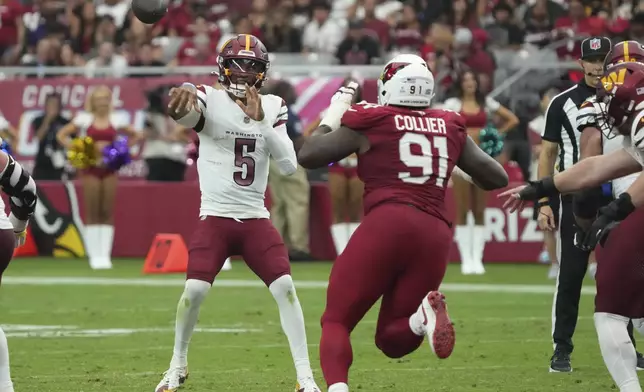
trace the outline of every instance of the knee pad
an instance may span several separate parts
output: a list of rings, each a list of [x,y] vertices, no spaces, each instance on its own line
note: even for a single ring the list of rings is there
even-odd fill
[[[296,298],[296,293],[293,281],[291,275],[282,275],[282,276],[273,281],[269,286],[269,290],[276,299],[289,298]]]
[[[205,281],[194,279],[188,279],[185,284],[183,296],[184,298],[189,300],[192,303],[201,303],[211,288],[211,284]]]

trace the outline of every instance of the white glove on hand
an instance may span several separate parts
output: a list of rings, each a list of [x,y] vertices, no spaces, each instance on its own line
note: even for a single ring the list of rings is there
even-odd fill
[[[331,103],[326,113],[325,117],[321,120],[320,125],[328,126],[333,131],[337,130],[340,126],[343,114],[349,109],[353,101],[356,91],[359,86],[357,82],[351,82],[346,86],[341,86],[331,99]]]
[[[9,219],[12,224],[15,238],[15,248],[18,248],[24,245],[26,241],[26,232],[28,221],[24,221],[17,218],[11,212]]]

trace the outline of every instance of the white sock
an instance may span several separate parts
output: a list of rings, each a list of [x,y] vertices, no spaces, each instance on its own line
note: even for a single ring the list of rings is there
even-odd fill
[[[627,327],[630,318],[608,313],[594,313],[595,326],[597,331],[601,352],[606,366],[620,392],[642,392],[637,373],[636,366],[637,362],[636,351],[628,334]]]
[[[227,258],[224,263],[221,270],[224,271],[228,271],[232,269],[232,266],[230,258]]]
[[[338,223],[331,226],[331,232],[334,243],[336,250],[337,255],[341,254],[345,248],[348,242],[349,234],[349,225],[346,223]]]
[[[468,225],[463,225],[459,226],[456,226],[455,233],[455,237],[461,260],[461,269],[463,273],[469,273],[473,272],[472,269],[472,227]]]
[[[85,228],[84,237],[84,241],[86,249],[86,253],[89,260],[90,266],[94,267],[96,257],[100,251],[99,236],[99,225],[86,225]]]
[[[209,282],[193,279],[186,280],[184,291],[179,301],[176,314],[175,339],[173,355],[170,367],[183,367],[187,366],[187,360],[188,348],[192,334],[197,323],[200,307],[208,292],[211,286]]]
[[[472,265],[477,273],[481,273],[485,272],[483,261],[483,257],[485,245],[485,226],[481,225],[475,225],[472,229]]]
[[[328,392],[349,392],[349,388],[347,384],[343,383],[335,383],[329,387]]]
[[[308,352],[307,340],[303,312],[298,298],[295,289],[291,275],[283,275],[270,284],[269,289],[276,301],[279,309],[280,319],[282,328],[287,337],[295,366],[298,380],[303,378],[312,377],[312,372]]]
[[[415,334],[419,336],[425,336],[425,330],[423,326],[424,318],[421,314],[417,311],[410,316],[409,320],[409,324],[411,331]]]
[[[0,392],[14,392],[13,386],[10,375],[10,369],[9,356],[8,345],[6,337],[4,332],[0,327]]]
[[[108,225],[100,225],[101,235],[101,246],[102,255],[105,257],[111,258],[111,254],[113,245],[114,235],[114,226]]]

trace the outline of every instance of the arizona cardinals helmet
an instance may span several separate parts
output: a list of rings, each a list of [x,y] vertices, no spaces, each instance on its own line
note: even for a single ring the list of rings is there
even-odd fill
[[[259,89],[267,79],[267,73],[270,67],[270,63],[268,53],[266,47],[257,37],[247,34],[241,34],[236,37],[226,41],[222,47],[217,59],[219,71],[218,80],[222,87],[227,91],[237,97],[244,98],[246,93],[245,85]]]
[[[616,44],[608,53],[605,60],[604,69],[607,69],[618,64],[625,62],[644,62],[644,47],[636,41],[631,40],[629,41],[623,41]]]
[[[624,62],[613,66],[606,70],[600,82],[597,86],[597,100],[599,107],[600,127],[602,132],[608,137],[614,137],[613,130],[615,128],[627,134],[628,132],[619,128],[626,123],[631,115],[637,111],[644,109],[644,64],[637,62]]]
[[[434,78],[426,63],[421,57],[411,54],[402,54],[395,57],[386,64],[378,81],[378,103],[381,105],[394,105],[416,107],[429,107],[434,94]]]

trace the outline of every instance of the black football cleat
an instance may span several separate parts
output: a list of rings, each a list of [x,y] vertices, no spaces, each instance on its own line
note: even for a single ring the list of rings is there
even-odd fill
[[[565,373],[572,372],[570,353],[559,349],[556,349],[551,359],[549,372],[553,373]]]
[[[643,370],[644,370],[644,357],[641,352],[637,352],[637,364],[636,366],[638,371]]]

